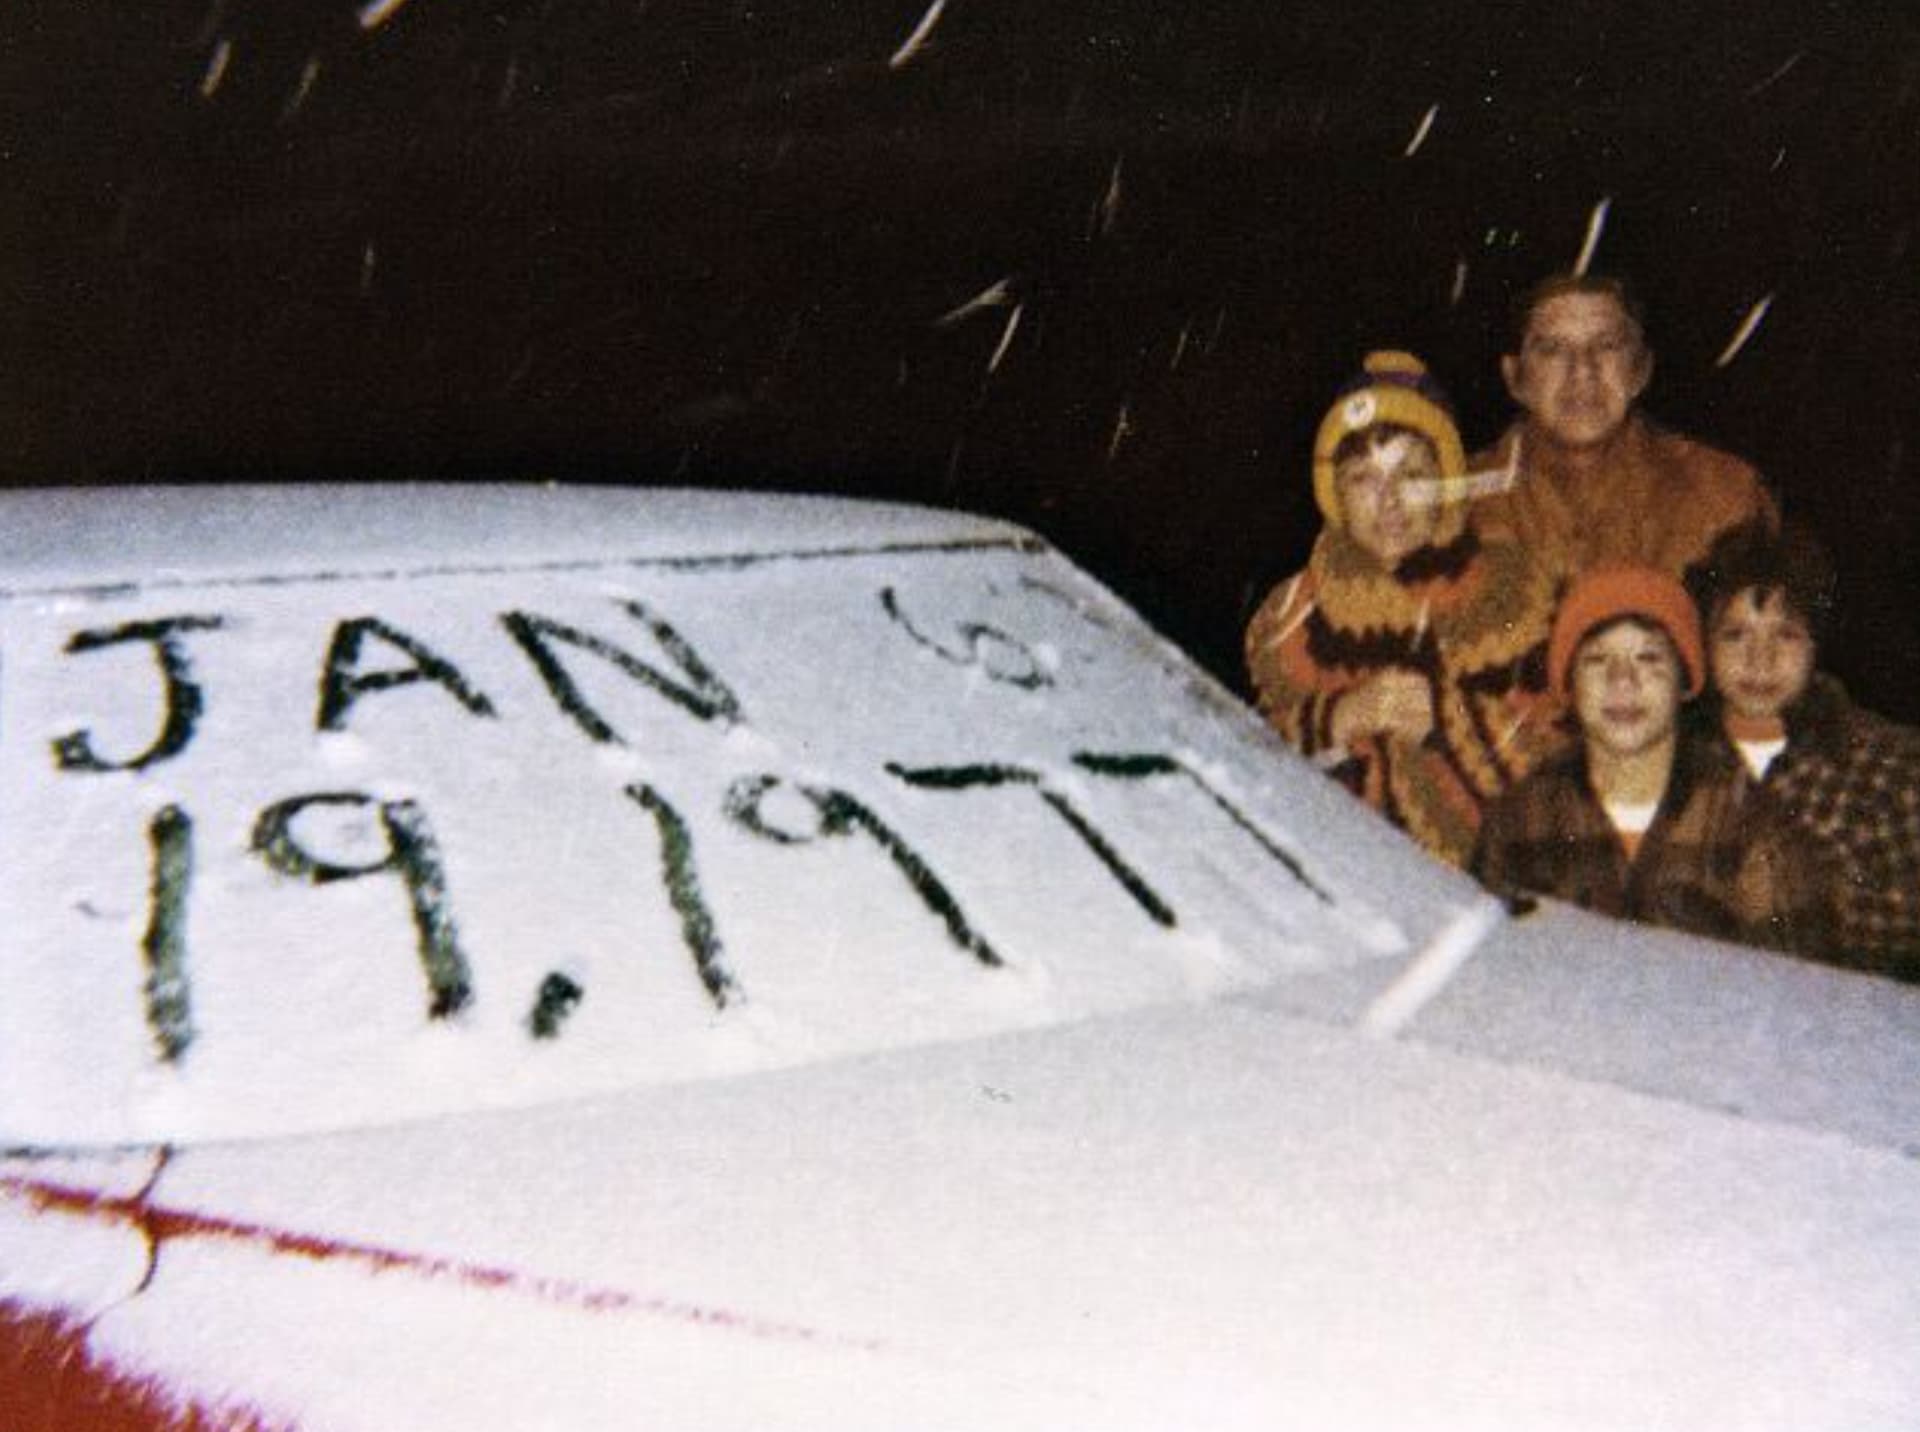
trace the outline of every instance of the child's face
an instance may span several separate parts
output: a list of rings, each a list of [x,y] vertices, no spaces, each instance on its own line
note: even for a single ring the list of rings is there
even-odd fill
[[[1337,464],[1334,477],[1344,523],[1354,541],[1388,567],[1430,541],[1439,522],[1441,475],[1432,447],[1417,436],[1398,432]]]
[[[1576,650],[1571,669],[1575,711],[1587,744],[1617,757],[1638,756],[1674,738],[1683,689],[1681,665],[1672,643],[1663,631],[1635,620],[1616,621],[1587,636]]]
[[[1757,588],[1746,588],[1727,601],[1709,631],[1712,678],[1729,712],[1754,721],[1775,719],[1805,692],[1814,670],[1816,646],[1807,623],[1791,610],[1783,592],[1761,593]]]

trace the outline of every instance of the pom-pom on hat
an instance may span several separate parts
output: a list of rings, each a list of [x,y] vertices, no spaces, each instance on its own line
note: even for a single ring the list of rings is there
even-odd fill
[[[1382,350],[1367,354],[1362,372],[1342,386],[1318,430],[1313,455],[1314,491],[1323,517],[1334,526],[1343,521],[1334,484],[1333,454],[1345,437],[1381,423],[1391,423],[1419,433],[1434,446],[1443,480],[1460,479],[1466,468],[1463,444],[1446,394],[1417,357],[1404,351]]]
[[[1701,691],[1705,674],[1704,644],[1699,616],[1691,597],[1679,581],[1664,571],[1641,566],[1613,566],[1591,569],[1574,583],[1560,604],[1550,636],[1548,657],[1550,690],[1568,697],[1574,654],[1584,638],[1594,630],[1622,617],[1634,617],[1653,623],[1667,633],[1679,656],[1686,678],[1685,696],[1691,698]]]

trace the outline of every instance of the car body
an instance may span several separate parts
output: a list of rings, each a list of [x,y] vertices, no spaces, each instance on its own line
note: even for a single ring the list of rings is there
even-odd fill
[[[1548,906],[1517,917],[1352,801],[1105,589],[1023,528],[919,507],[734,493],[379,484],[12,492],[0,497],[0,969],[0,1302],[5,1425],[361,1428],[1442,1426],[1810,1428],[1903,1425],[1920,1396],[1920,991]]]

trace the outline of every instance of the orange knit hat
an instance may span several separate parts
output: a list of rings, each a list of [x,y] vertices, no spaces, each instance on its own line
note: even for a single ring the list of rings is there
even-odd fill
[[[1620,617],[1635,617],[1651,622],[1666,632],[1678,653],[1687,681],[1685,696],[1691,699],[1703,688],[1705,669],[1704,643],[1699,615],[1691,598],[1679,581],[1664,571],[1642,566],[1609,566],[1592,569],[1577,580],[1560,603],[1551,632],[1548,657],[1550,690],[1563,696],[1569,695],[1570,670],[1576,649],[1591,631]]]

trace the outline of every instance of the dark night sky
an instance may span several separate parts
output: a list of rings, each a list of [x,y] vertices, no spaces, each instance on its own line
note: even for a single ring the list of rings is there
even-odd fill
[[[1263,588],[1302,560],[1315,528],[1306,453],[1330,391],[1370,345],[1415,347],[1455,390],[1470,441],[1489,439],[1506,416],[1493,365],[1511,292],[1572,261],[1605,199],[1595,268],[1627,274],[1647,296],[1661,360],[1649,408],[1751,458],[1844,559],[1846,622],[1827,655],[1869,704],[1920,721],[1920,12],[1911,6],[1761,3],[1406,4],[1372,0],[1200,0],[1187,4],[948,0],[906,64],[888,60],[929,13],[925,0],[406,1],[383,12],[335,0],[13,1],[0,14],[0,333],[0,478],[20,482],[413,477],[669,482],[849,492],[991,511],[1035,526],[1237,686],[1239,627]],[[1763,317],[1731,363],[1715,362],[1761,303]],[[990,289],[999,301],[939,320]]]

